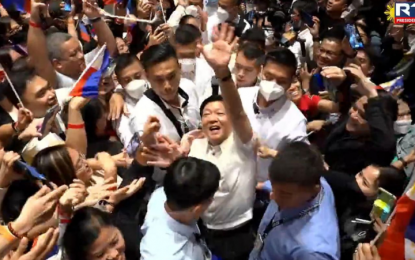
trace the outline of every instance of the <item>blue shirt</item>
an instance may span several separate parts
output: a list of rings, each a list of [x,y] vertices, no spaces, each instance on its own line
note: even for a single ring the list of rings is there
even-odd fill
[[[275,227],[270,231],[265,239],[261,252],[256,247],[251,253],[249,260],[274,260],[278,259],[291,260],[338,260],[340,255],[340,248],[338,222],[335,209],[334,197],[331,189],[328,183],[321,177],[322,189],[319,194],[315,199],[299,209],[279,210],[278,205],[273,201],[271,201],[262,219],[258,230],[258,234],[262,234],[267,226],[272,220],[289,219],[299,215],[299,213],[318,203],[321,197],[320,206],[302,217]]]
[[[163,188],[160,188],[154,191],[148,204],[148,212],[146,216],[145,222],[142,228],[143,238],[140,245],[141,260],[206,260],[211,259],[210,251],[208,250],[206,246],[200,239],[200,231],[196,222],[191,225],[186,225],[179,222],[172,218],[165,210],[164,205],[166,198]]]

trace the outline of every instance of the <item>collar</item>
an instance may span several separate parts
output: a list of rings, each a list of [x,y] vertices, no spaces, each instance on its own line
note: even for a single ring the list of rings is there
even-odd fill
[[[59,84],[58,88],[72,88],[76,81],[69,77],[56,71],[55,71],[57,75]]]
[[[221,153],[226,150],[232,145],[233,135],[234,135],[232,131],[230,134],[220,145],[212,146],[209,142],[207,138],[205,138],[206,140],[207,145],[206,152],[208,153],[210,152],[215,155],[216,154]]]
[[[280,212],[281,218],[285,219],[286,218],[291,218],[296,216],[317,206],[320,206],[325,193],[323,185],[320,180],[320,184],[321,188],[320,191],[313,199],[302,206],[297,208],[292,209],[282,210]]]
[[[170,105],[161,98],[160,99],[168,109],[174,108],[179,109],[185,108],[188,105],[189,97],[187,93],[179,87],[178,89],[178,93],[180,105],[180,107],[175,107]]]
[[[266,114],[271,113],[271,114],[275,113],[282,108],[285,103],[286,103],[287,99],[285,95],[282,96],[278,99],[272,102],[268,107],[262,108],[258,105],[257,101],[259,92],[259,87],[258,90],[255,94],[253,98],[253,108],[254,114]]]
[[[164,219],[165,223],[166,223],[168,228],[172,231],[188,238],[193,238],[195,234],[200,234],[200,230],[197,226],[196,221],[194,224],[190,225],[186,225],[177,221],[170,216],[167,212],[163,203],[163,209],[161,213],[161,219]]]

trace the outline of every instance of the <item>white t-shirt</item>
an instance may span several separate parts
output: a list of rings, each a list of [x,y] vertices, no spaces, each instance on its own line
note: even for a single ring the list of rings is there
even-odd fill
[[[193,141],[189,155],[190,156],[208,161],[216,165],[220,171],[221,177],[218,190],[215,194],[212,203],[202,217],[203,221],[209,229],[225,230],[237,227],[252,219],[252,209],[255,197],[255,190],[256,182],[255,178],[256,168],[256,153],[254,150],[254,138],[246,144],[242,143],[236,134],[232,133],[220,146],[213,146],[209,145],[207,138],[197,139]]]

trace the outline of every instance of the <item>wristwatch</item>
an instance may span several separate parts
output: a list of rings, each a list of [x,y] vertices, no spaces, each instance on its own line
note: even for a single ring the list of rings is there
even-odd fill
[[[220,80],[218,81],[225,82],[229,80],[232,79],[232,74],[229,70],[229,74],[226,76],[222,78],[217,78]]]

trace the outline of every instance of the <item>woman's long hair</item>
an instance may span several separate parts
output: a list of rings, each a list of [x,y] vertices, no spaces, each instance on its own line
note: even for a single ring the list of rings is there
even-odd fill
[[[34,158],[32,166],[36,168],[40,173],[44,174],[47,179],[52,182],[59,186],[63,185],[67,185],[71,184],[76,177],[76,171],[66,146],[64,145],[50,147],[38,153]]]

